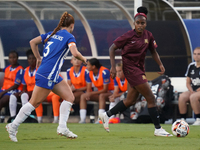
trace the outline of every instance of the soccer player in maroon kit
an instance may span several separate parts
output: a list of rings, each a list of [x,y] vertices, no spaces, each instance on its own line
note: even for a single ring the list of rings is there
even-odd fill
[[[156,50],[157,45],[151,32],[145,30],[147,23],[147,16],[148,10],[144,7],[139,7],[137,10],[138,13],[135,15],[134,20],[135,29],[128,32],[117,38],[113,43],[109,49],[110,58],[111,64],[111,76],[113,79],[116,75],[115,62],[115,50],[122,49],[122,54],[123,70],[125,77],[128,81],[129,85],[128,86],[128,91],[127,98],[120,102],[114,107],[110,110],[106,112],[99,115],[99,117],[102,121],[104,127],[107,132],[109,132],[109,127],[108,125],[109,117],[125,110],[132,105],[136,103],[137,98],[140,92],[146,99],[148,104],[148,110],[155,127],[154,136],[173,136],[165,131],[160,125],[159,115],[156,106],[155,102],[155,98],[151,90],[146,78],[144,64],[146,53],[148,49],[149,49],[153,58],[159,66],[161,71],[159,74],[163,74],[165,71],[165,69]]]

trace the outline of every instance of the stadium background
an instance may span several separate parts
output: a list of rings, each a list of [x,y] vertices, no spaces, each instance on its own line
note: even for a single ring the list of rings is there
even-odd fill
[[[108,54],[108,47],[112,44],[113,40],[127,31],[132,29],[131,21],[133,21],[135,2],[142,0],[138,0],[116,1],[120,4],[116,5],[112,0],[102,1],[81,1],[59,2],[48,0],[50,1],[29,1],[29,0],[22,2],[10,1],[6,2],[1,0],[0,3],[0,48],[1,68],[8,65],[8,55],[10,50],[16,50],[19,54],[19,61],[22,66],[26,68],[27,64],[25,53],[29,47],[29,41],[33,38],[41,33],[35,23],[35,21],[22,4],[28,7],[37,16],[43,27],[45,32],[52,31],[57,25],[61,14],[65,11],[67,11],[75,17],[75,29],[73,33],[77,41],[77,47],[82,54],[88,58],[95,57],[99,59],[104,66],[110,68],[110,64]],[[169,2],[171,1],[153,0],[151,1],[143,0],[143,5],[149,9],[147,28],[152,32],[158,45],[157,50],[166,68],[166,74],[171,77],[180,77],[184,76],[187,65],[192,61],[191,53],[194,48],[200,45],[199,43],[200,35],[200,28],[199,30],[200,19],[195,19],[193,18],[198,18],[198,12],[193,14],[192,15],[193,19],[183,19],[184,17],[188,18],[184,11],[179,14]],[[87,32],[79,15],[73,10],[74,6],[85,17],[91,29],[91,33],[94,38],[94,40],[96,51],[91,45]],[[160,70],[148,53],[146,58],[145,67],[147,72],[156,72]],[[65,72],[67,68],[71,67],[70,60],[70,55],[61,70]],[[189,5],[200,4],[199,0],[189,1],[192,3],[187,3],[187,1],[181,0],[182,4]],[[131,14],[131,19],[127,17],[120,8],[116,6],[123,6],[130,16]],[[118,51],[119,58],[117,57],[116,61],[121,60],[120,51]],[[174,5],[178,5],[180,1],[173,1]],[[42,55],[42,45],[40,45],[40,51]]]

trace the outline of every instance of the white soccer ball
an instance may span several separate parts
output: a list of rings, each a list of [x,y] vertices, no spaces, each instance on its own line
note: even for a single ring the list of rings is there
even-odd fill
[[[188,135],[189,131],[189,127],[188,123],[183,120],[179,120],[175,121],[172,125],[172,132],[175,136],[180,137],[184,137]]]

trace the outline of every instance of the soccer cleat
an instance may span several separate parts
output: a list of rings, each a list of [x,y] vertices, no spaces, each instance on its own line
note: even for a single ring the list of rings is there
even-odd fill
[[[173,135],[167,132],[162,128],[158,129],[155,129],[154,135],[156,136],[160,136],[169,137],[173,136]]]
[[[16,135],[17,134],[17,130],[12,127],[11,124],[12,123],[10,123],[6,125],[6,128],[9,135],[9,139],[10,137],[11,141],[15,142],[18,142]]]
[[[106,113],[106,112],[99,114],[99,118],[102,122],[105,130],[108,132],[110,132],[109,127],[109,118]]]
[[[196,118],[196,121],[191,125],[200,125],[200,118]]]
[[[57,134],[63,136],[64,136],[68,138],[74,139],[78,137],[77,135],[72,132],[67,128],[61,128],[58,126],[57,130]]]

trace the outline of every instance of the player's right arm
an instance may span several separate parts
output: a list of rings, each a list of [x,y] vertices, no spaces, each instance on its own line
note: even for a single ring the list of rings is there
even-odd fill
[[[37,60],[36,67],[38,68],[40,65],[42,60],[40,54],[39,55],[38,45],[42,43],[42,39],[41,36],[39,36],[33,39],[29,42],[32,50],[34,54],[34,56],[35,56]]]
[[[118,48],[114,43],[110,46],[109,50],[110,60],[111,65],[110,74],[112,79],[114,79],[116,77],[116,73],[115,60],[115,50],[119,49]]]

